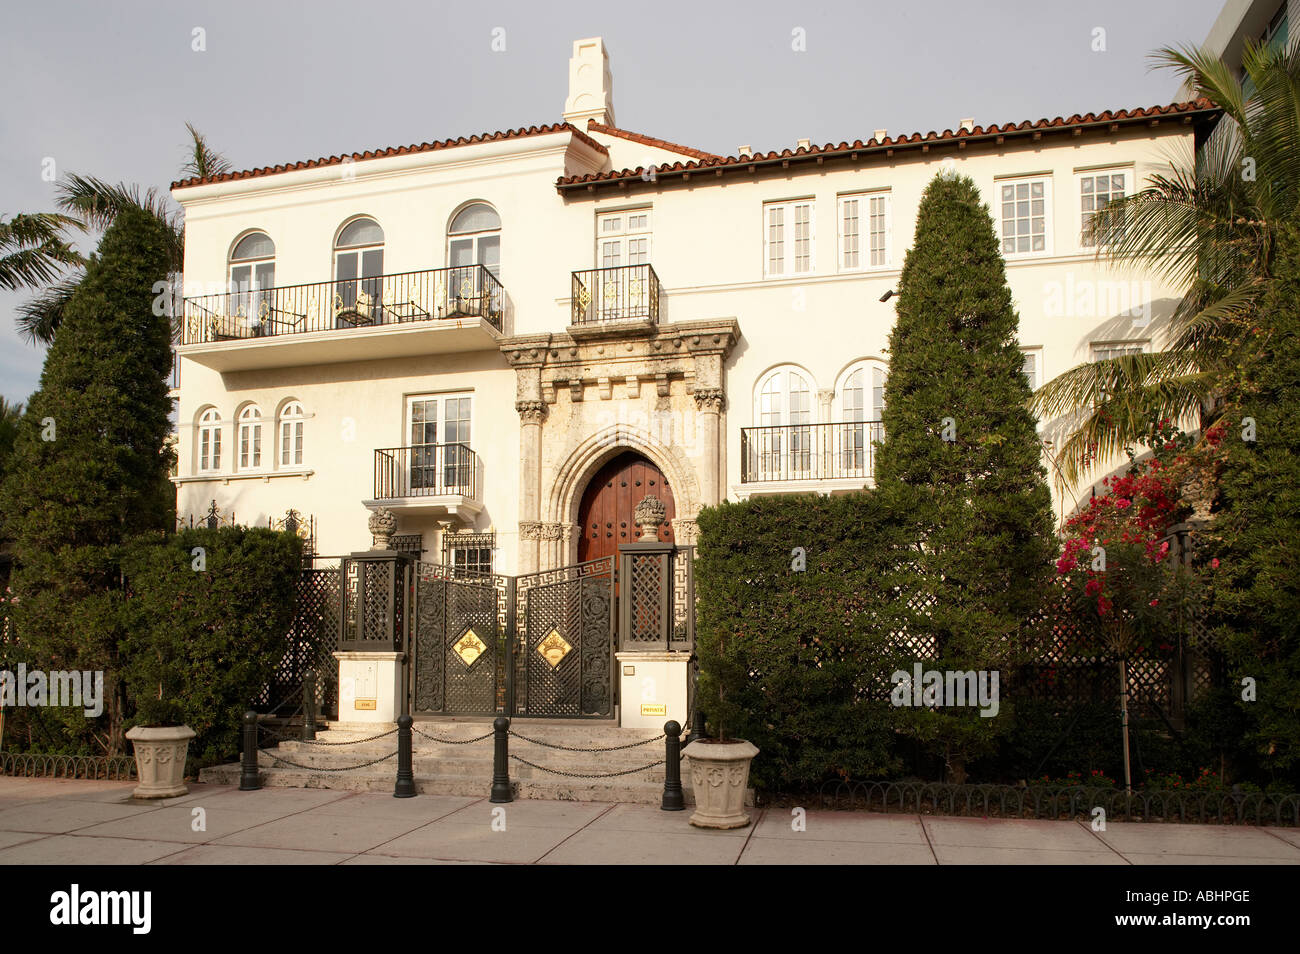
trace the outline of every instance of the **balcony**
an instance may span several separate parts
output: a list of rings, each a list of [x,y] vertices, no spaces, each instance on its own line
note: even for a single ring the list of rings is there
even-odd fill
[[[873,480],[875,447],[874,442],[883,440],[883,425],[878,421],[755,427],[741,428],[741,483],[746,486],[740,497],[762,491],[766,492],[859,489]]]
[[[402,446],[375,450],[374,464],[374,498],[363,502],[369,508],[382,506],[401,512],[472,517],[482,509],[479,493],[481,464],[478,457],[466,443],[449,443]]]
[[[652,328],[658,324],[662,289],[654,269],[648,264],[643,264],[572,272],[570,334],[621,328],[640,329]]]
[[[495,348],[503,326],[506,298],[503,287],[485,266],[475,265],[185,298],[180,353],[219,372],[403,356],[415,353],[438,353]]]

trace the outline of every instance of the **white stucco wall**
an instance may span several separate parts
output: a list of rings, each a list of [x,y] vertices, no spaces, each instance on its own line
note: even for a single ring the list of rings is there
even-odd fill
[[[722,490],[733,499],[741,489],[740,428],[754,425],[754,386],[766,371],[785,362],[805,368],[814,390],[835,389],[843,371],[858,359],[883,358],[895,307],[877,300],[897,283],[923,189],[951,153],[899,152],[893,159],[794,166],[780,174],[634,183],[623,192],[560,196],[554,185],[560,175],[642,164],[654,148],[602,135],[617,163],[566,131],[177,190],[187,216],[185,283],[190,294],[222,288],[233,243],[250,229],[265,230],[276,243],[276,285],[329,281],[333,239],[343,222],[362,213],[374,217],[385,230],[385,273],[441,268],[447,264],[446,227],[468,201],[488,202],[503,222],[501,280],[511,301],[505,331],[513,336],[564,332],[569,322],[570,272],[595,266],[595,214],[619,208],[653,208],[652,264],[665,289],[660,323],[735,317],[742,335],[726,363]],[[342,553],[370,545],[362,501],[372,495],[374,449],[405,444],[404,406],[410,394],[470,389],[474,395],[472,443],[482,462],[484,509],[473,526],[498,532],[497,570],[510,573],[516,566],[520,443],[514,373],[490,338],[475,352],[349,361],[345,351],[331,363],[219,373],[185,359],[179,399],[179,511],[199,516],[212,498],[243,522],[262,522],[293,507],[318,519],[320,553]],[[955,171],[971,176],[990,202],[1001,176],[1047,173],[1051,179],[1050,252],[1008,262],[1008,276],[1021,315],[1021,346],[1041,348],[1040,381],[1089,359],[1093,341],[1148,340],[1157,349],[1178,292],[1151,277],[1124,274],[1099,263],[1079,242],[1079,170],[1103,165],[1126,173],[1129,192],[1176,155],[1191,154],[1191,126],[1165,125],[969,148],[953,159]],[[230,472],[196,481],[195,421],[202,408],[215,405],[226,422],[224,470],[231,471],[239,407],[255,400],[268,420],[263,449],[275,461],[273,412],[291,397],[302,402],[308,415],[304,475],[277,476],[273,467],[249,477]],[[876,271],[840,272],[837,267],[837,195],[888,188],[892,198],[891,264]],[[815,273],[794,278],[763,278],[763,202],[809,197],[815,201]],[[1120,285],[1140,299],[1121,303],[1150,309],[1151,322],[1138,325],[1105,305],[1105,291]],[[433,517],[404,518],[398,532],[424,531],[431,548]],[[348,418],[356,424],[353,440],[344,440]],[[293,343],[288,337],[276,346],[291,356]]]

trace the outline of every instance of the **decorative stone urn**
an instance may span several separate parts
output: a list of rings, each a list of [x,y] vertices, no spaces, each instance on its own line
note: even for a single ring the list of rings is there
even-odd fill
[[[666,520],[666,505],[653,495],[647,495],[634,508],[634,521],[641,529],[641,536],[639,542],[657,542],[658,538],[659,528]]]
[[[739,740],[697,740],[684,747],[682,754],[690,758],[690,772],[695,798],[696,810],[689,820],[696,827],[719,829],[730,829],[744,827],[750,824],[751,819],[744,809],[751,761],[760,752],[752,743]]]
[[[132,792],[135,798],[165,798],[187,794],[188,789],[183,780],[189,742],[196,734],[188,725],[160,727],[134,727],[125,734],[133,743],[139,786]]]
[[[390,546],[390,540],[397,527],[397,519],[391,510],[381,507],[372,512],[368,521],[368,526],[373,538],[373,549],[380,550],[388,550]]]

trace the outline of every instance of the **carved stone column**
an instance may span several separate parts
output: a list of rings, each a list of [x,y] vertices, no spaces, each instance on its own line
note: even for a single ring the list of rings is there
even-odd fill
[[[835,392],[833,389],[819,389],[817,392],[817,397],[820,407],[820,421],[825,422],[833,421],[833,403]]]
[[[724,398],[722,388],[697,388],[694,393],[697,409],[696,435],[700,443],[698,459],[700,468],[701,505],[712,506],[719,502],[722,479],[720,467],[721,415]]]
[[[539,565],[538,541],[523,532],[524,525],[538,522],[540,511],[540,485],[542,425],[546,412],[545,404],[540,397],[540,385],[538,380],[533,380],[537,393],[535,397],[517,400],[516,409],[520,416],[520,481],[519,514],[521,528],[518,573],[528,573],[536,571]],[[520,374],[520,391],[534,390],[525,384],[524,378],[538,378],[534,371],[532,375]]]

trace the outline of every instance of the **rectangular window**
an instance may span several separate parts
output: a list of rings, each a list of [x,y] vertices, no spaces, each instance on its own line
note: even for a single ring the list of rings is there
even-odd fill
[[[640,265],[649,263],[651,250],[651,213],[649,209],[604,214],[597,217],[597,260],[599,268],[612,268],[628,265]]]
[[[859,211],[862,201],[860,197],[842,197],[840,200],[841,218],[841,269],[855,269],[860,267],[860,218]]]
[[[408,401],[409,449],[409,485],[413,493],[436,494],[467,494],[473,478],[472,424],[472,396],[464,394],[413,397]]]
[[[1080,177],[1080,197],[1081,221],[1080,244],[1085,247],[1095,247],[1098,243],[1095,238],[1090,240],[1087,233],[1091,222],[1095,214],[1117,199],[1122,199],[1126,194],[1127,173],[1109,173],[1088,174]],[[1099,237],[1102,244],[1113,241],[1122,236],[1122,229],[1114,228],[1108,230],[1105,235]]]
[[[496,546],[495,533],[462,532],[443,534],[443,563],[456,569],[457,575],[480,576],[491,574],[493,566],[493,552]]]
[[[416,533],[412,534],[396,534],[391,537],[390,548],[396,551],[412,554],[416,559],[420,559],[424,552],[422,534]]]
[[[204,472],[213,472],[220,470],[221,446],[221,431],[219,425],[207,425],[200,428],[199,433],[199,471]]]
[[[1037,349],[1022,349],[1023,357],[1022,370],[1031,391],[1037,390],[1040,382],[1040,371],[1039,364],[1040,354]]]
[[[869,213],[871,266],[876,267],[888,265],[890,261],[888,240],[891,232],[890,211],[890,196],[886,194],[869,197]]]
[[[1000,201],[1000,217],[1003,256],[1042,254],[1050,251],[1048,216],[1050,197],[1049,180],[1044,177],[1012,181],[1000,181],[998,186]]]
[[[303,421],[286,421],[281,424],[281,466],[302,465]]]
[[[886,191],[881,193],[841,196],[839,200],[840,246],[840,270],[884,267],[890,264],[890,239],[892,225],[890,215],[890,195]]]
[[[1116,343],[1092,344],[1093,361],[1101,361],[1128,355],[1143,354],[1146,350],[1145,342],[1114,342]]]
[[[814,230],[815,222],[812,200],[803,200],[783,203],[772,203],[764,205],[765,250],[764,257],[766,277],[783,277],[814,272],[815,254]]]

